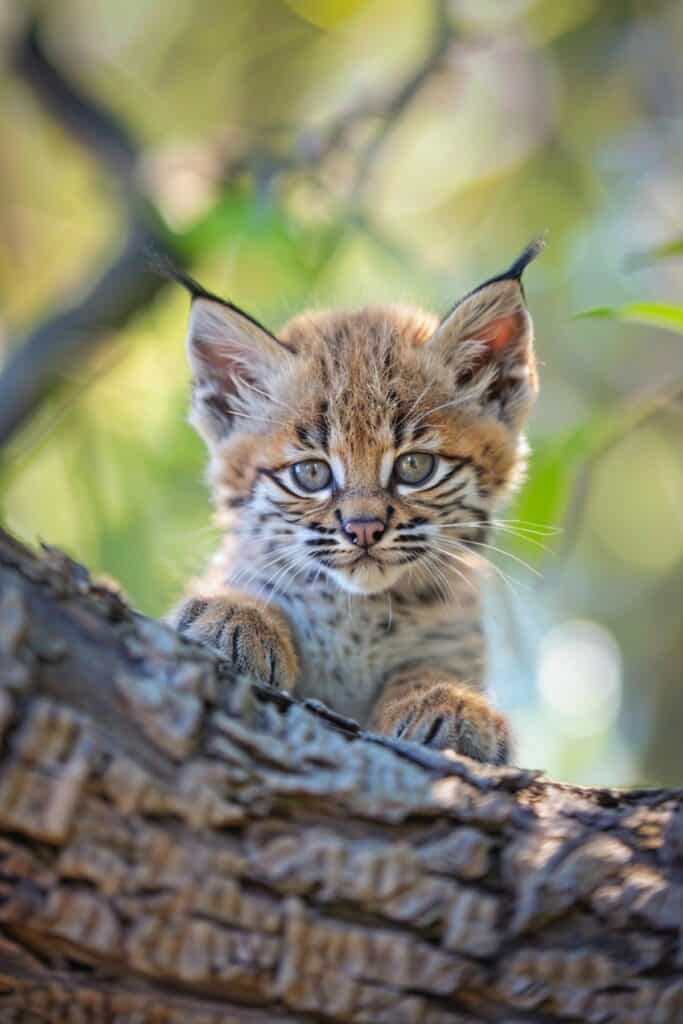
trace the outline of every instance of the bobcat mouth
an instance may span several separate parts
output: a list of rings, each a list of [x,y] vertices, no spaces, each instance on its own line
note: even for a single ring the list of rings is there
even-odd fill
[[[328,571],[343,590],[360,595],[365,595],[379,593],[395,585],[405,569],[405,560],[403,556],[398,562],[386,557],[387,551],[365,549],[359,552],[353,552],[354,557],[336,562],[331,560],[325,563]]]
[[[352,569],[358,565],[370,561],[374,563],[380,568],[384,568],[383,562],[375,557],[370,551],[363,551],[358,556],[351,564]]]
[[[367,549],[364,549],[359,552],[353,551],[349,551],[341,552],[341,558],[331,558],[326,561],[327,567],[346,572],[353,572],[357,567],[371,563],[383,570],[386,564],[383,559],[377,557],[375,553]]]
[[[368,568],[372,565],[376,566],[380,573],[412,563],[418,560],[427,552],[424,546],[412,549],[402,549],[398,551],[390,551],[389,557],[384,557],[380,554],[369,550],[365,550],[358,554],[353,560],[337,566],[337,568],[352,574],[359,568]]]

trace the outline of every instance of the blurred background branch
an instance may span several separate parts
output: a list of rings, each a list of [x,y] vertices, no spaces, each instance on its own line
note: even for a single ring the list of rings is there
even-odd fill
[[[16,72],[27,84],[50,113],[77,139],[96,154],[99,160],[117,177],[128,193],[133,194],[137,191],[135,179],[141,149],[126,128],[101,105],[78,89],[49,58],[41,40],[39,23],[31,19],[19,36],[14,53],[13,65]]]
[[[274,327],[307,305],[410,301],[439,311],[508,261],[532,235],[548,228],[550,246],[527,282],[541,365],[542,395],[532,426],[529,480],[499,525],[490,591],[491,676],[520,736],[520,758],[571,780],[612,783],[680,781],[683,552],[683,424],[680,416],[682,244],[681,136],[683,8],[672,0],[638,4],[585,0],[568,6],[545,0],[279,0],[217,6],[200,18],[191,0],[104,5],[63,0],[57,5],[5,5],[0,12],[0,359],[0,512],[9,525],[29,540],[40,534],[93,567],[120,578],[140,608],[161,613],[216,543],[202,482],[204,452],[184,422],[189,380],[181,341],[187,299],[149,271],[144,247],[151,245]]]
[[[49,58],[41,42],[38,22],[30,21],[16,44],[14,68],[40,101],[60,124],[91,152],[121,187],[123,240],[118,253],[93,284],[86,287],[86,294],[36,325],[16,347],[0,376],[0,446],[4,444],[40,404],[49,390],[73,362],[89,353],[100,340],[125,326],[134,315],[154,298],[164,284],[149,266],[149,249],[163,252],[178,261],[182,258],[169,241],[157,212],[138,187],[140,148],[128,131],[111,113],[76,87]]]
[[[405,82],[389,100],[381,114],[380,125],[360,155],[354,175],[351,193],[352,202],[357,205],[361,202],[366,190],[373,163],[397,121],[417,96],[422,88],[431,76],[438,72],[452,40],[452,27],[448,12],[449,6],[446,0],[437,0],[435,6],[433,35],[432,42],[425,60]]]

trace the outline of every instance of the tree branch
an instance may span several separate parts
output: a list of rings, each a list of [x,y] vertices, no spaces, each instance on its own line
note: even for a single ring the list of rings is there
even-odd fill
[[[6,443],[37,407],[67,369],[113,332],[121,328],[158,293],[165,283],[150,267],[147,253],[150,249],[167,254],[177,263],[182,262],[180,253],[170,249],[169,241],[160,229],[161,218],[138,188],[136,180],[140,149],[137,143],[112,115],[77,88],[48,57],[40,42],[37,23],[31,21],[17,45],[13,61],[16,71],[67,130],[86,146],[123,187],[124,213],[124,238],[117,255],[83,297],[40,322],[12,352],[0,376],[0,446]]]
[[[91,353],[97,344],[123,326],[139,310],[149,303],[165,284],[151,268],[145,253],[148,246],[160,248],[159,239],[151,230],[140,224],[133,223],[118,255],[81,299],[38,324],[9,357],[0,377],[0,446],[5,443],[39,405],[61,375],[80,358]]]
[[[379,128],[361,154],[354,176],[351,191],[355,206],[359,206],[368,181],[370,171],[394,126],[419,93],[424,85],[438,70],[452,41],[452,32],[449,19],[447,0],[437,0],[435,12],[435,20],[430,49],[424,60],[391,99],[382,113],[382,120]]]
[[[319,706],[303,706],[284,694],[231,681],[224,662],[161,625],[131,612],[121,598],[53,548],[36,557],[4,533],[0,536],[0,1018],[63,1021],[85,1014],[92,1024],[119,1019],[176,1024],[329,1021],[375,1024],[475,1024],[486,1021],[677,1021],[683,1011],[681,959],[683,804],[682,791],[615,792],[557,785],[515,768],[491,769],[371,735]]]

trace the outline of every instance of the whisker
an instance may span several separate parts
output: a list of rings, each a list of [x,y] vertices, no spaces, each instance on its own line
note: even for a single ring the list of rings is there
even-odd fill
[[[498,519],[491,521],[495,524],[515,525],[517,528],[525,530],[528,532],[546,536],[554,536],[564,533],[563,527],[554,526],[522,520],[512,519]]]
[[[427,559],[411,563],[408,570],[408,576],[414,572],[424,575],[428,584],[435,587],[442,603],[447,604],[452,596],[452,591],[448,579],[444,573],[437,569],[436,565]]]
[[[315,586],[321,574],[324,570],[324,567],[322,563],[320,563],[317,571],[315,576],[312,581],[312,586]]]
[[[540,576],[540,573],[527,563],[508,552],[493,545],[470,540],[461,540],[455,536],[443,536],[439,537],[441,542],[464,554],[468,554],[472,557],[480,558],[487,562],[491,561],[479,552],[472,550],[473,547],[479,547],[488,548],[501,554],[507,555],[512,559],[519,562],[528,570],[529,570]]]
[[[305,561],[298,566],[292,557],[289,557],[286,563],[271,579],[268,583],[269,592],[264,604],[265,609],[278,592],[279,583],[283,580],[287,580],[287,573],[293,573],[288,582],[290,586],[298,576],[309,567],[307,562]],[[281,593],[285,592],[284,588]]]
[[[516,528],[504,525],[501,521],[489,520],[490,521],[472,522],[434,523],[437,528],[452,528],[450,529],[490,526],[497,530],[500,530],[517,538],[546,552],[550,551],[547,545],[543,544],[534,537],[527,536],[525,533]]]
[[[459,595],[457,591],[448,575],[439,563],[438,558],[433,562],[427,562],[426,568],[430,569],[434,580],[442,580],[442,598],[444,603],[447,603]],[[453,572],[474,590],[474,583],[463,573],[454,566],[448,565],[449,569]]]
[[[514,591],[516,585],[528,590],[528,586],[521,581],[512,579],[498,566],[484,555],[476,554],[481,561],[490,567],[510,589]],[[437,548],[442,554],[460,561],[464,561],[463,557],[451,551],[445,549]]]
[[[514,528],[496,524],[495,528],[519,540],[529,544],[544,552],[550,552],[548,545],[544,544],[533,537],[528,536]]]
[[[531,533],[541,536],[555,536],[564,532],[562,528],[553,526],[530,522],[524,520],[508,519],[489,519],[484,520],[456,522],[449,524],[440,524],[442,525],[465,526],[489,526],[502,527],[507,526],[527,533]]]
[[[234,575],[230,577],[228,582],[233,585],[240,581],[244,587],[249,587],[257,578],[260,573],[265,571],[288,557],[289,552],[279,552],[275,557],[268,559],[264,562],[260,563],[255,566],[247,566],[237,571]]]
[[[523,559],[506,550],[485,542],[468,540],[466,546],[474,546],[488,549],[505,556],[513,560],[540,578],[542,573]],[[463,543],[455,541],[451,538],[448,539],[455,543]]]
[[[291,550],[278,551],[272,556],[264,561],[252,566],[245,566],[229,578],[229,583],[234,584],[239,581],[244,581],[241,586],[248,587],[257,579],[258,575],[273,567],[284,560],[285,561],[291,557]],[[270,586],[273,576],[271,578],[260,584],[261,589]],[[276,571],[275,576],[279,571],[279,567]]]
[[[503,530],[504,534],[507,534],[544,551],[551,551],[547,544],[543,544],[534,537],[527,537],[527,531],[539,537],[552,536],[544,534],[541,530],[523,530],[518,526],[510,526],[506,525],[506,520],[496,519],[489,519],[478,522],[467,521],[461,522],[442,522],[434,524],[439,527],[455,529],[459,527],[467,528],[475,526],[491,526],[495,529]]]
[[[473,580],[467,576],[463,571],[452,565],[449,565],[450,570],[454,572],[460,578],[476,593],[477,592],[477,588]],[[439,547],[435,545],[433,549],[443,555],[447,555],[451,558],[460,561],[464,564],[467,564],[466,560],[455,553]]]

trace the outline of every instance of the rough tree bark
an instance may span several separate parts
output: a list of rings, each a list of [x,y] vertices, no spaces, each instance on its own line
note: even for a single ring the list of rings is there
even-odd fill
[[[456,1024],[573,1021],[669,1024],[683,1019],[683,813],[681,792],[588,790],[554,784],[517,768],[495,770],[370,736],[317,706],[305,707],[274,691],[229,680],[219,658],[182,640],[165,626],[132,613],[120,598],[54,549],[37,556],[0,532],[0,1020],[192,1024],[327,1021],[399,1024]]]

